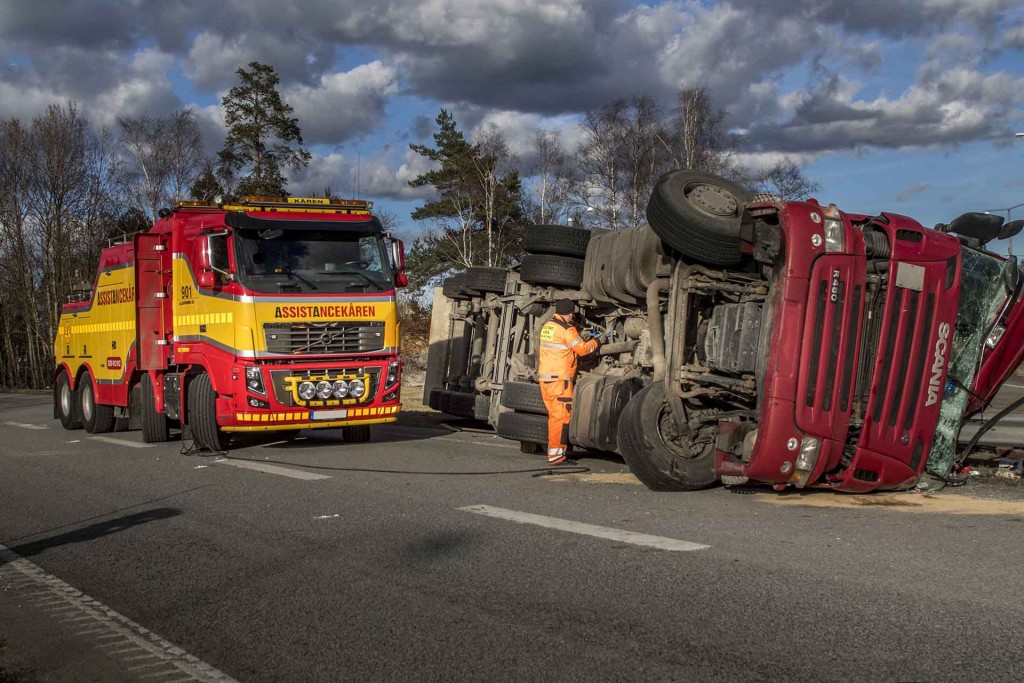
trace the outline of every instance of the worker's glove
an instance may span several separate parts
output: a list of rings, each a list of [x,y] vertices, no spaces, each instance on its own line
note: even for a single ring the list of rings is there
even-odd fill
[[[586,329],[582,331],[581,336],[584,341],[587,341],[591,339],[595,339],[599,338],[602,334],[600,330],[592,329]]]
[[[608,331],[604,333],[604,340],[607,342],[611,342],[614,338],[615,334],[614,330],[608,330]]]

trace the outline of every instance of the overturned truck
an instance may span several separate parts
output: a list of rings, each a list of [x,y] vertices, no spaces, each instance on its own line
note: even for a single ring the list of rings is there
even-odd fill
[[[572,445],[620,454],[636,476],[652,490],[694,490],[722,481],[727,485],[752,483],[858,492],[941,485],[953,470],[958,431],[964,418],[981,410],[1024,357],[1024,307],[1021,303],[1022,274],[1015,257],[1003,257],[988,249],[990,242],[1018,234],[1024,221],[1004,224],[1000,217],[972,212],[929,230],[905,215],[848,213],[816,201],[784,202],[765,195],[752,196],[728,180],[695,171],[673,171],[660,179],[649,201],[646,225],[617,231],[533,225],[525,235],[526,257],[513,269],[475,268],[448,278],[435,294],[425,400],[438,411],[489,421],[501,436],[521,442],[528,453],[546,441],[546,414],[536,377],[538,334],[560,297],[578,301],[583,329],[611,335],[595,355],[581,359],[569,435]]]

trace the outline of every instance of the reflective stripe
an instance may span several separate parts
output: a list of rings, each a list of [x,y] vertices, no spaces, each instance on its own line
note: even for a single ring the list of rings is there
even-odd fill
[[[558,349],[567,350],[572,347],[565,344],[560,344],[549,342],[542,342],[538,345],[542,348]]]
[[[563,455],[567,452],[565,448],[549,448],[548,453],[549,456],[555,455],[553,456]]]
[[[570,344],[566,347],[570,349],[581,343],[582,343],[583,340],[579,337],[578,337],[570,343]]]
[[[560,375],[556,374],[542,374],[544,375],[539,375],[539,379],[544,380],[556,380],[560,379]]]

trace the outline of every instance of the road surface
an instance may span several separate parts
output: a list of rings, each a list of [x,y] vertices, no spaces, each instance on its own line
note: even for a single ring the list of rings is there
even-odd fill
[[[655,494],[636,484],[619,461],[584,457],[589,473],[556,478],[530,476],[544,462],[489,434],[394,426],[377,429],[370,444],[343,444],[336,432],[304,433],[301,440],[252,442],[225,458],[179,455],[180,443],[143,445],[138,431],[97,436],[61,430],[44,395],[0,395],[0,546],[0,630],[0,675],[19,680],[186,681],[593,680],[1021,680],[1023,597],[1015,579],[1024,561],[1024,504],[1015,494],[975,500],[958,493],[857,498],[823,493],[738,495],[720,488],[689,494]]]

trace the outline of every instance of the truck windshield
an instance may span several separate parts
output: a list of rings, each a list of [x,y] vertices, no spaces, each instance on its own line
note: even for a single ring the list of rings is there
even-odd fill
[[[234,231],[235,254],[239,280],[253,291],[264,293],[303,292],[339,293],[352,292],[379,292],[393,288],[393,275],[381,235],[333,230],[262,229],[244,228]]]

